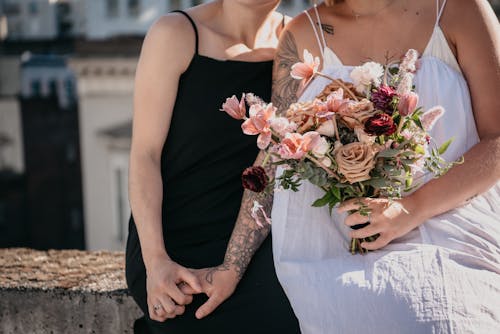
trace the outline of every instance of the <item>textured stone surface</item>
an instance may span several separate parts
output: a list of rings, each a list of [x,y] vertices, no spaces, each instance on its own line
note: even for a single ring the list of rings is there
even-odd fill
[[[39,251],[17,248],[19,249],[0,249],[0,333],[132,333],[132,324],[141,312],[127,293],[124,275],[124,254],[120,252],[91,252],[71,250],[57,251]]]

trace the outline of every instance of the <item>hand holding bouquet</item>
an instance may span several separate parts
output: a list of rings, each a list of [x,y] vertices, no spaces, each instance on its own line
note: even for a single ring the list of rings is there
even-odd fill
[[[228,98],[221,108],[234,118],[244,120],[242,127],[244,134],[258,135],[257,146],[268,153],[266,162],[286,166],[283,174],[271,181],[261,167],[251,167],[242,174],[245,188],[258,192],[272,192],[276,183],[283,188],[298,191],[302,180],[307,180],[325,190],[325,195],[314,202],[312,206],[328,206],[331,211],[336,204],[353,198],[378,197],[397,199],[418,186],[413,182],[415,175],[428,171],[437,176],[444,174],[452,165],[441,158],[451,141],[435,148],[428,132],[445,110],[438,106],[424,112],[418,106],[418,96],[413,90],[413,77],[417,69],[418,53],[414,50],[409,50],[398,67],[370,62],[354,68],[350,74],[352,83],[329,77],[317,71],[320,61],[305,50],[303,63],[297,63],[292,68],[291,77],[301,81],[303,90],[315,76],[323,76],[331,81],[314,100],[294,103],[289,106],[284,116],[276,116],[276,108],[249,94],[238,100],[235,96]],[[350,252],[367,252],[361,246],[361,242],[375,240],[377,235],[362,239],[351,239]],[[369,208],[360,204],[358,211],[361,215],[369,217]],[[246,117],[246,103],[251,107]],[[255,212],[260,209],[257,202],[254,207]],[[365,224],[352,227],[362,228]]]

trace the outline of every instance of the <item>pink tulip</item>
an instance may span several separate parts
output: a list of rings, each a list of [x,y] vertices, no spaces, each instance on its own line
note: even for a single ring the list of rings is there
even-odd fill
[[[292,78],[305,81],[306,82],[310,80],[317,71],[320,64],[319,57],[313,57],[311,53],[306,49],[304,49],[303,56],[304,62],[298,62],[293,65],[291,69],[291,73]]]
[[[419,98],[417,94],[413,92],[410,92],[401,96],[400,97],[398,107],[399,112],[401,116],[408,116],[412,114],[415,111],[418,101]]]
[[[421,120],[422,125],[426,131],[430,131],[433,127],[439,118],[443,115],[445,111],[443,107],[441,106],[435,106],[427,111],[422,115]]]
[[[260,149],[264,149],[268,147],[270,143],[272,134],[271,131],[271,121],[275,116],[276,108],[270,104],[263,106],[259,104],[255,104],[250,107],[249,114],[249,118],[243,122],[242,127],[243,132],[248,135],[255,135],[259,134],[257,141],[257,145]]]
[[[226,99],[226,101],[222,106],[221,111],[225,111],[227,114],[233,118],[240,120],[245,118],[246,114],[245,99],[245,94],[243,94],[241,99],[239,102],[235,95],[231,97]]]
[[[281,142],[278,148],[278,153],[282,159],[293,159],[298,160],[303,158],[307,153],[315,148],[319,144],[320,136],[317,132],[312,131],[304,134],[292,133],[288,133],[285,137]]]

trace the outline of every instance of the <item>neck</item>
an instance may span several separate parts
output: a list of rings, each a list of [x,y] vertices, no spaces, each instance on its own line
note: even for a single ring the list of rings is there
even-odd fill
[[[364,16],[368,16],[375,15],[389,7],[396,1],[394,0],[345,0],[345,4],[347,8],[351,15],[360,17]]]
[[[250,47],[254,45],[257,38],[260,34],[265,33],[271,27],[269,19],[279,4],[279,0],[220,0],[219,14],[222,18],[221,22],[224,22],[224,31],[228,32],[228,35],[240,42]],[[270,31],[268,33],[274,33]]]

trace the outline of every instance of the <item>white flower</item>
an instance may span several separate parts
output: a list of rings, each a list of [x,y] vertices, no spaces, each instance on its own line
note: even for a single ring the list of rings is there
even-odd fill
[[[371,85],[378,87],[381,82],[381,78],[384,74],[384,70],[382,66],[378,63],[374,62],[367,62],[361,66],[355,67],[352,71],[350,75],[353,81],[356,91],[360,93],[364,93]]]
[[[316,157],[319,158],[323,158],[330,148],[330,144],[328,142],[324,137],[320,137],[318,141],[312,150],[312,154]]]
[[[322,123],[316,130],[316,131],[322,135],[329,137],[333,137],[335,134],[335,126],[334,121],[330,119],[330,120],[327,121]]]
[[[275,117],[270,120],[271,126],[271,127],[275,132],[284,137],[287,133],[294,132],[297,128],[297,124],[293,122],[290,122],[287,118],[283,117]]]

